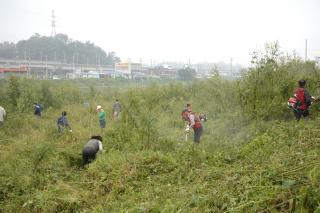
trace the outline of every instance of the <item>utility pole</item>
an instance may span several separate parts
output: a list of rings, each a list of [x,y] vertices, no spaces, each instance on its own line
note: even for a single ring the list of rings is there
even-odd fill
[[[26,54],[26,50],[25,48],[24,55],[24,60],[25,68],[27,68]],[[28,75],[28,68],[27,70],[27,77]]]
[[[73,53],[72,63],[73,65],[73,72],[75,72],[75,62],[74,64],[75,57]]]
[[[30,77],[30,49],[29,47],[29,51],[28,64],[28,70],[27,68],[28,71],[27,76]]]
[[[305,61],[307,61],[307,38],[305,41]]]
[[[51,26],[52,30],[51,28],[51,36],[54,37],[56,36],[56,27],[55,29],[56,24],[55,19],[54,10],[52,10],[52,14],[51,18],[52,16]]]
[[[233,59],[231,56],[230,61],[230,66],[231,76],[233,77],[234,76],[233,71]]]
[[[142,72],[142,58],[140,58],[139,72]]]
[[[77,55],[77,66],[79,63],[79,54],[77,53],[76,57]]]
[[[46,79],[48,79],[48,74],[47,61],[47,54],[46,56]]]

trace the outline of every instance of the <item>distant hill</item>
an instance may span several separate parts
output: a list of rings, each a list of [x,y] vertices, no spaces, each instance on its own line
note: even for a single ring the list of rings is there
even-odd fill
[[[0,43],[0,58],[13,59],[23,59],[38,60],[59,61],[68,63],[87,64],[100,64],[102,65],[113,64],[120,61],[120,58],[116,56],[116,52],[107,52],[89,41],[83,42],[69,38],[67,34],[58,34],[54,37],[42,36],[37,33],[26,40],[19,40],[16,44],[11,42],[6,42]]]

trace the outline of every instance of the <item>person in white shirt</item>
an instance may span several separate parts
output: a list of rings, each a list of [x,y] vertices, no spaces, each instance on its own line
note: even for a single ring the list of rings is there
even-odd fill
[[[0,107],[0,127],[4,124],[5,116],[6,118],[6,113],[5,109],[1,106]]]

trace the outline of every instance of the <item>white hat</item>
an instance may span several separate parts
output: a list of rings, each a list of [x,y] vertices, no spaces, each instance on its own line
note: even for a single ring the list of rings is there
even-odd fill
[[[100,105],[99,104],[96,108],[96,110],[98,110],[102,109],[102,106]]]

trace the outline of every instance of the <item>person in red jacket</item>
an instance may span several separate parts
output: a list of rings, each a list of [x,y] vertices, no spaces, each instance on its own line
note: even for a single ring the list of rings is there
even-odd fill
[[[202,126],[201,121],[197,115],[193,112],[192,112],[191,108],[188,108],[188,122],[189,128],[193,128],[194,132],[194,142],[196,143],[200,143],[200,140],[203,130]]]
[[[298,83],[299,87],[295,90],[295,94],[294,95],[296,99],[297,103],[296,102],[296,107],[294,110],[294,114],[297,120],[300,120],[301,116],[305,117],[309,116],[309,107],[311,104],[312,99],[309,93],[305,88],[306,84],[306,81],[304,80],[299,80]]]

